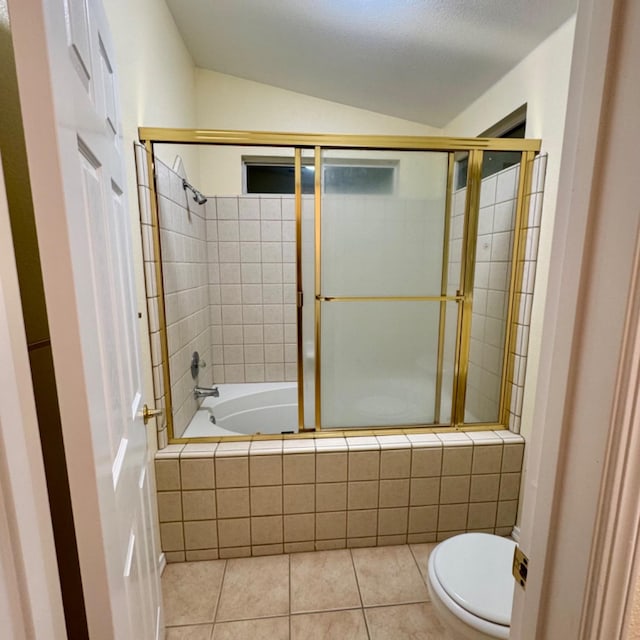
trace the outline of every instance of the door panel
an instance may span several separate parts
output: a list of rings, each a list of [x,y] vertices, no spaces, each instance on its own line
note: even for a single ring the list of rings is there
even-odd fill
[[[322,150],[319,206],[314,213],[320,219],[314,249],[320,248],[319,272],[315,274],[316,310],[319,334],[320,394],[319,427],[330,429],[434,424],[442,419],[441,405],[451,405],[452,389],[443,387],[442,351],[445,328],[443,309],[454,313],[454,301],[441,301],[447,266],[446,254],[459,255],[461,245],[449,248],[449,211],[447,207],[449,154],[438,152],[410,151],[334,150]]]
[[[439,302],[412,302],[353,301],[344,303],[334,302],[322,302],[322,419],[324,428],[381,427],[392,425],[428,424],[434,422],[438,345]],[[446,394],[451,397],[450,388]]]
[[[101,38],[99,44],[100,67],[101,71],[103,93],[104,101],[103,105],[106,121],[114,136],[116,138],[118,130],[117,113],[115,99],[115,85],[113,67]]]
[[[87,90],[90,90],[91,72],[91,49],[89,33],[89,25],[88,6],[83,2],[79,2],[76,0],[65,0],[64,9],[66,19],[67,37],[72,56],[72,61],[80,79]]]
[[[322,227],[321,278],[321,295],[330,297],[353,296],[361,297],[390,296],[431,296],[440,294],[442,275],[447,186],[448,154],[437,152],[364,151],[363,150],[323,150],[321,212]],[[385,169],[391,176],[383,183],[375,173],[366,182],[359,173]],[[329,190],[327,174],[330,170],[343,172],[345,178]]]

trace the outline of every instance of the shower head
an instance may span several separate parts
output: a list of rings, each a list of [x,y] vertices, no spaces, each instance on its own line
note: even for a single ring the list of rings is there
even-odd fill
[[[206,203],[207,199],[202,193],[197,190],[194,190],[194,200],[195,200],[197,204],[201,205],[205,203]]]
[[[196,189],[185,179],[183,179],[183,189],[189,189],[193,194],[193,198],[196,203],[200,205],[204,204],[208,200],[201,192]]]

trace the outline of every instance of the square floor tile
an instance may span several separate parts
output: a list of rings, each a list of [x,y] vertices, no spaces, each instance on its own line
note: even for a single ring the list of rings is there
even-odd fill
[[[452,633],[440,622],[431,603],[420,603],[406,605],[364,609],[371,640],[464,640],[461,636]]]
[[[285,615],[289,614],[289,555],[234,559],[228,561],[221,593],[216,622],[248,619],[261,617]]]
[[[421,602],[429,600],[426,586],[413,556],[407,546],[390,546],[373,548],[353,549],[352,553],[361,595],[364,606]]]
[[[212,640],[289,640],[289,618],[287,617],[266,618],[221,623],[215,624]]]
[[[355,610],[335,611],[322,613],[306,614],[291,616],[291,640],[369,640],[362,609]]]
[[[339,550],[296,554],[291,557],[291,612],[296,613],[355,608],[360,607],[361,603],[350,551],[346,550]]]
[[[214,621],[215,610],[225,568],[225,561],[204,561],[192,563],[176,563],[167,565],[162,576],[162,585],[165,614],[165,622],[167,626],[205,623]]]

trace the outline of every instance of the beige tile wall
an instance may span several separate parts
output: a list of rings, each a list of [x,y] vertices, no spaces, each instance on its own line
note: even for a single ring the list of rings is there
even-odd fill
[[[211,334],[209,317],[208,263],[206,236],[206,210],[209,204],[198,205],[183,187],[183,177],[156,159],[156,182],[161,241],[165,308],[175,435],[180,437],[196,412],[199,404],[192,392],[196,384],[204,386],[211,385],[213,381]],[[194,380],[191,373],[192,355],[196,350],[205,365]]]
[[[247,196],[236,197],[212,197],[207,206],[207,240],[209,267],[210,299],[214,369],[215,383],[268,382],[296,381],[297,375],[295,208],[293,196]]]
[[[514,166],[482,180],[479,214],[468,380],[466,399],[466,421],[493,422],[497,419],[505,337],[505,316],[508,296],[519,166]],[[547,155],[538,155],[533,162],[533,177],[527,222],[524,229],[525,257],[521,266],[523,275],[516,292],[522,299],[518,321],[512,396],[509,425],[512,430],[519,431],[527,353],[530,318],[536,267],[540,220]],[[454,192],[450,238],[450,257],[448,279],[448,294],[453,296],[459,287],[466,188]],[[447,357],[453,358],[455,328],[455,318],[447,316]]]
[[[303,551],[436,541],[470,529],[508,535],[515,523],[524,446],[522,437],[507,431],[488,432],[381,436],[373,437],[299,439],[203,444],[172,445],[158,452],[156,462],[159,513],[162,547],[169,561],[223,558]]]
[[[506,324],[504,320],[506,316],[510,283],[509,275],[511,262],[519,170],[517,165],[484,179],[481,187],[475,274],[467,393],[466,398],[466,411],[469,419],[491,422],[497,420],[499,406]]]
[[[209,281],[206,235],[206,205],[198,205],[182,187],[183,177],[157,159],[155,167],[162,255],[164,295],[175,436],[180,437],[197,409],[197,403],[193,395],[193,387],[197,384],[205,386],[213,383],[211,332],[209,309]],[[155,277],[155,252],[153,242],[153,223],[150,203],[151,193],[148,182],[146,154],[143,147],[136,145],[136,160],[148,313],[156,406],[164,408],[164,384],[162,376],[163,355],[161,351],[158,314],[161,301],[158,295]],[[209,365],[201,370],[195,380],[191,375],[190,367],[193,351],[198,351],[202,360]],[[167,445],[166,418],[157,421],[159,448]]]
[[[537,157],[533,164],[533,173],[529,209],[526,227],[524,231],[525,246],[524,259],[519,265],[522,269],[523,276],[517,294],[520,299],[520,308],[515,346],[513,352],[515,356],[512,381],[513,387],[509,419],[509,428],[515,432],[520,432],[520,421],[523,399],[529,339],[529,329],[530,323],[536,272],[539,237],[546,171],[547,155],[543,154]]]

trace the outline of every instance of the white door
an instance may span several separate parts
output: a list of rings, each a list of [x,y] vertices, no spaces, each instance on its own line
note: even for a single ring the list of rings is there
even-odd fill
[[[133,149],[122,149],[114,69],[115,56],[100,0],[9,0],[9,5],[49,320],[85,605],[91,638],[145,639],[160,638],[162,627],[156,545],[153,524],[153,481],[149,473],[146,433],[140,414],[143,403],[130,227],[122,153]]]

